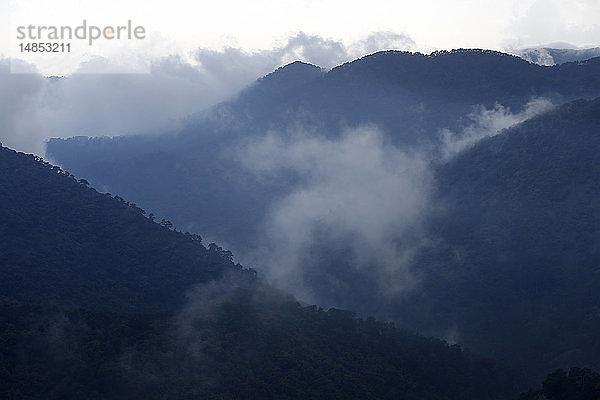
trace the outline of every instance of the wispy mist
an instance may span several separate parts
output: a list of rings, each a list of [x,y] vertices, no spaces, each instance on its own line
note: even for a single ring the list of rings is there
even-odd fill
[[[447,161],[460,152],[469,148],[482,139],[486,137],[491,137],[497,135],[503,130],[526,120],[553,107],[552,103],[548,99],[542,98],[534,98],[525,105],[523,111],[516,113],[512,113],[507,107],[497,104],[491,109],[487,109],[482,106],[477,106],[472,113],[467,116],[469,122],[462,132],[456,132],[446,129],[441,130],[442,139],[441,154],[443,160]]]
[[[287,171],[296,174],[300,182],[296,189],[273,204],[264,224],[265,246],[260,255],[268,276],[278,285],[309,301],[331,301],[352,289],[358,276],[372,280],[379,294],[390,294],[410,289],[414,282],[408,268],[411,252],[421,238],[421,221],[428,204],[428,194],[431,176],[425,159],[419,154],[400,150],[391,145],[375,127],[367,126],[346,131],[338,140],[330,140],[297,132],[286,139],[272,133],[240,149],[240,159],[244,167],[264,177]],[[317,281],[331,290],[331,298],[324,298],[312,285]],[[328,258],[333,254],[338,254],[333,261]]]

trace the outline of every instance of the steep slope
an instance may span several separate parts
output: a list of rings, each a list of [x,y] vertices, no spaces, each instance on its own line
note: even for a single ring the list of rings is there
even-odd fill
[[[526,122],[495,137],[484,140],[446,165],[440,167],[438,173],[438,200],[444,211],[432,221],[432,235],[439,239],[431,249],[423,253],[420,267],[426,272],[426,295],[421,304],[431,302],[427,320],[416,316],[422,328],[429,324],[446,323],[446,329],[455,329],[459,342],[484,353],[522,362],[539,371],[574,365],[599,367],[600,351],[597,340],[600,335],[600,208],[598,201],[600,194],[600,99],[575,101]]]
[[[144,211],[118,197],[99,193],[88,187],[85,180],[77,181],[67,173],[31,155],[27,155],[2,147],[0,151],[0,203],[3,213],[0,229],[2,278],[0,282],[0,298],[4,300],[66,306],[86,306],[105,309],[172,309],[183,301],[185,292],[195,284],[218,278],[227,271],[238,271],[242,267],[234,265],[228,253],[214,246],[204,247],[197,236],[179,233],[160,225],[144,215]]]

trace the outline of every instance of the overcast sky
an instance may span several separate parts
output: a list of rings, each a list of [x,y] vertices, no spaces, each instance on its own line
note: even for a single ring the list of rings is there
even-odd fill
[[[145,60],[172,54],[188,57],[193,49],[199,48],[216,50],[231,47],[249,51],[267,50],[281,46],[300,32],[351,45],[362,40],[375,32],[385,32],[405,35],[412,39],[412,43],[403,43],[407,50],[427,51],[463,47],[476,47],[500,50],[517,47],[539,45],[560,41],[579,46],[597,46],[600,41],[600,0],[430,0],[408,1],[374,0],[355,2],[344,0],[288,0],[266,1],[229,0],[211,1],[185,0],[111,0],[95,1],[67,0],[2,0],[0,4],[1,25],[3,30],[0,43],[0,54],[4,56],[16,56],[16,27],[20,25],[78,25],[84,18],[93,24],[102,25],[120,24],[130,19],[137,25],[145,26],[147,38],[133,47],[130,42],[120,46],[112,42],[82,48],[71,58],[65,56],[32,60],[45,73],[69,72],[76,68],[76,64],[95,54],[134,64],[138,58]]]

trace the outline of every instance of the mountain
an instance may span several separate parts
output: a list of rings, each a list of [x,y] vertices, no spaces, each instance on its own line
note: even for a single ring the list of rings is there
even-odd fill
[[[527,61],[540,65],[547,66],[562,64],[570,62],[582,62],[593,58],[600,57],[600,47],[583,49],[566,48],[538,47],[523,49],[517,52],[519,56]]]
[[[454,328],[460,343],[482,353],[530,366],[534,372],[574,365],[600,366],[600,348],[596,339],[600,334],[600,208],[597,200],[600,196],[600,98],[592,101],[578,100],[531,119],[494,137],[483,140],[438,169],[436,201],[441,211],[430,222],[430,235],[436,239],[429,249],[422,251],[418,265],[425,277],[423,298],[411,300],[413,304],[429,305],[423,309],[417,308],[410,326],[432,334],[432,325],[441,324],[446,328],[435,327],[438,333]]]
[[[345,128],[373,122],[399,147],[439,144],[441,128],[459,131],[471,122],[468,117],[477,105],[490,109],[499,103],[516,113],[521,111],[532,98],[543,96],[559,104],[568,100],[600,96],[600,58],[581,63],[572,63],[547,68],[529,63],[515,56],[490,51],[472,50],[438,51],[429,55],[393,51],[376,53],[337,67],[326,73],[314,66],[298,63],[286,66],[260,80],[231,100],[188,118],[186,128],[176,136],[148,137],[51,139],[47,145],[47,156],[79,176],[84,176],[99,190],[117,193],[160,215],[169,216],[176,226],[186,230],[212,234],[214,239],[245,252],[257,246],[257,231],[270,205],[297,184],[292,175],[266,181],[243,169],[233,153],[241,147],[264,136],[269,130],[284,138],[298,132],[309,132],[319,137],[337,138]]]
[[[324,74],[311,73],[301,85],[288,84],[266,85],[275,80],[270,75],[260,80],[233,100],[216,106],[216,110],[228,109],[232,125],[242,122],[252,122],[243,126],[245,133],[285,127],[292,123],[314,124],[325,135],[338,135],[341,128],[367,123],[375,123],[388,132],[396,144],[406,145],[436,139],[437,128],[460,128],[461,118],[472,111],[473,105],[482,105],[489,108],[498,103],[517,111],[533,97],[545,96],[558,102],[583,97],[594,97],[600,94],[600,80],[597,74],[600,60],[591,60],[581,65],[575,63],[549,68],[533,65],[515,56],[487,50],[461,50],[425,54],[394,51],[379,52],[339,66]],[[185,132],[196,135],[202,131],[202,121],[196,120]],[[295,72],[294,63],[273,73],[286,76]],[[291,83],[299,82],[294,78]]]
[[[0,152],[0,200],[3,212],[0,235],[3,245],[0,260],[0,398],[56,399],[195,398],[220,399],[295,399],[318,398],[370,399],[502,399],[523,389],[520,374],[437,339],[428,339],[371,318],[361,319],[348,311],[302,306],[292,298],[264,284],[253,272],[233,263],[231,253],[212,244],[204,248],[199,237],[171,230],[168,220],[157,224],[138,207],[120,198],[98,193],[65,171],[38,158],[1,147]]]
[[[32,155],[27,155],[2,147],[0,151],[0,202],[3,212],[3,219],[0,225],[0,239],[3,244],[0,260],[3,275],[0,281],[0,296],[2,300],[69,307],[76,306],[110,310],[149,310],[174,309],[184,301],[186,291],[196,284],[216,279],[227,273],[243,273],[240,266],[232,263],[231,254],[214,245],[205,247],[198,236],[172,231],[167,221],[161,225],[153,221],[153,216],[144,216],[145,211],[117,196],[101,194],[90,188],[85,180],[77,180],[68,173]]]

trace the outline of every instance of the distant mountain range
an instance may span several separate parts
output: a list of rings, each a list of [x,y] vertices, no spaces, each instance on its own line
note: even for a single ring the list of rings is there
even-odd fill
[[[257,182],[256,177],[240,169],[239,163],[222,154],[271,130],[287,136],[297,127],[330,138],[338,137],[344,128],[364,124],[377,124],[397,146],[438,145],[441,137],[439,129],[446,128],[459,132],[471,122],[468,117],[477,105],[490,109],[499,103],[518,114],[532,98],[544,97],[558,103],[581,98],[600,96],[600,57],[581,64],[573,63],[547,68],[531,64],[517,57],[490,51],[460,50],[427,55],[398,52],[380,52],[337,67],[326,73],[317,67],[300,63],[291,64],[261,79],[232,100],[190,117],[184,130],[177,136],[96,138],[51,139],[47,146],[47,155],[73,173],[87,178],[94,187],[122,195],[158,214],[170,217],[175,225],[186,230],[205,233],[238,249],[247,248],[269,204],[294,184],[288,179],[277,182]]]
[[[307,281],[323,304],[339,303],[365,314],[375,314],[402,322],[404,326],[455,340],[475,350],[527,368],[529,377],[539,378],[550,369],[578,364],[599,368],[600,350],[595,338],[600,336],[598,260],[600,212],[595,200],[600,194],[598,155],[600,148],[600,58],[544,67],[507,54],[476,50],[460,50],[427,55],[398,52],[380,52],[323,72],[319,67],[296,62],[265,77],[229,101],[189,117],[185,129],[176,136],[54,139],[48,143],[47,154],[75,175],[87,178],[98,190],[118,193],[163,217],[169,216],[178,228],[200,233],[231,245],[234,250],[249,251],[260,246],[262,224],[273,203],[305,184],[292,170],[263,179],[243,168],[235,150],[262,138],[267,131],[286,141],[301,131],[325,140],[338,141],[346,128],[374,124],[382,131],[389,148],[424,154],[433,176],[432,212],[425,217],[423,239],[417,251],[410,255],[411,268],[419,281],[419,291],[391,299],[370,291],[370,272],[349,269],[350,245],[342,241],[317,243],[312,268],[328,279]],[[494,110],[501,105],[508,114],[523,113],[532,99],[545,98],[558,107],[466,147],[450,159],[440,156],[445,132],[466,133],[477,110]]]

